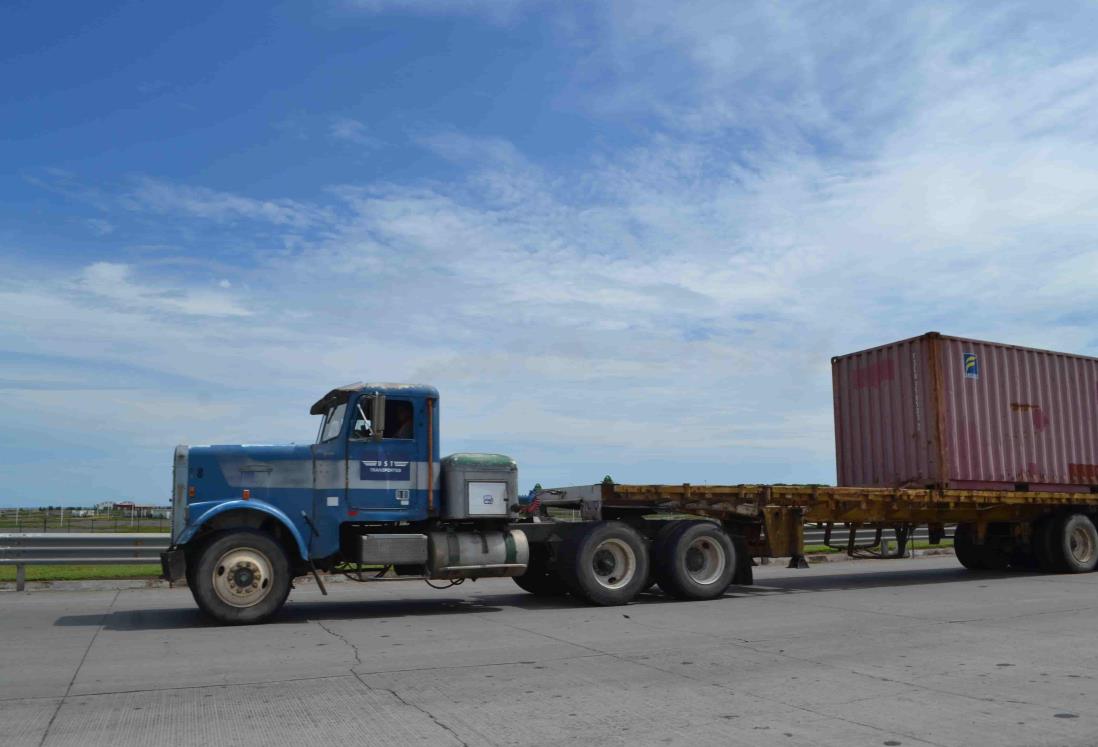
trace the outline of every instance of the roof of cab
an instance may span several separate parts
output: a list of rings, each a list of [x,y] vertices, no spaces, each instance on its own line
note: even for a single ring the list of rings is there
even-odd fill
[[[440,395],[435,387],[421,385],[394,383],[368,383],[358,382],[333,389],[316,402],[310,409],[310,414],[316,415],[324,413],[330,405],[348,400],[352,394],[364,392],[369,393],[379,393],[387,395],[399,395],[437,399]]]

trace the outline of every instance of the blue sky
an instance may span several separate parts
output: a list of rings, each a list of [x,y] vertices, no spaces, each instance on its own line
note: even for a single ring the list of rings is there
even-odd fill
[[[834,480],[829,356],[930,330],[1098,355],[1098,115],[1098,8],[1090,3],[736,3],[318,0],[288,4],[7,3],[0,12],[0,164],[0,505],[84,504],[107,499],[166,500],[174,443],[309,441],[316,430],[307,405],[332,386],[363,379],[425,382],[442,391],[443,450],[500,450],[518,458],[523,487],[600,481],[724,482]]]

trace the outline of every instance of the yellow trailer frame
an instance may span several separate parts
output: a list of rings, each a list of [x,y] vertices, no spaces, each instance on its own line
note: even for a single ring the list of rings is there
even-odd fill
[[[1098,513],[1098,492],[1045,492],[910,488],[892,489],[806,485],[632,485],[605,482],[598,485],[553,489],[541,493],[550,504],[588,504],[597,501],[599,514],[642,509],[655,512],[691,514],[757,528],[746,535],[754,556],[803,556],[803,529],[805,522],[822,524],[829,530],[837,524],[852,530],[848,547],[853,552],[853,531],[859,528],[889,528],[907,531],[925,523],[931,528],[931,536],[941,536],[945,524],[973,524],[978,542],[982,542],[990,523],[1010,523],[1020,539],[1027,538],[1035,521],[1058,510],[1069,508]]]

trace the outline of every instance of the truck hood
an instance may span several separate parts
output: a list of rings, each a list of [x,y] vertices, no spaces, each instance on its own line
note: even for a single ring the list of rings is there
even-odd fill
[[[216,445],[191,447],[189,451],[189,485],[196,490],[191,502],[238,497],[243,489],[250,489],[254,498],[265,499],[267,490],[282,488],[313,488],[312,450],[310,445]]]

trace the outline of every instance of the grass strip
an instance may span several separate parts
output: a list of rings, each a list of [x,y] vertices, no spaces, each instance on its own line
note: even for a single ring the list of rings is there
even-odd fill
[[[26,581],[60,581],[148,579],[159,577],[161,570],[159,564],[135,564],[133,565],[27,565],[26,570]],[[0,582],[15,582],[16,566],[0,566]]]

